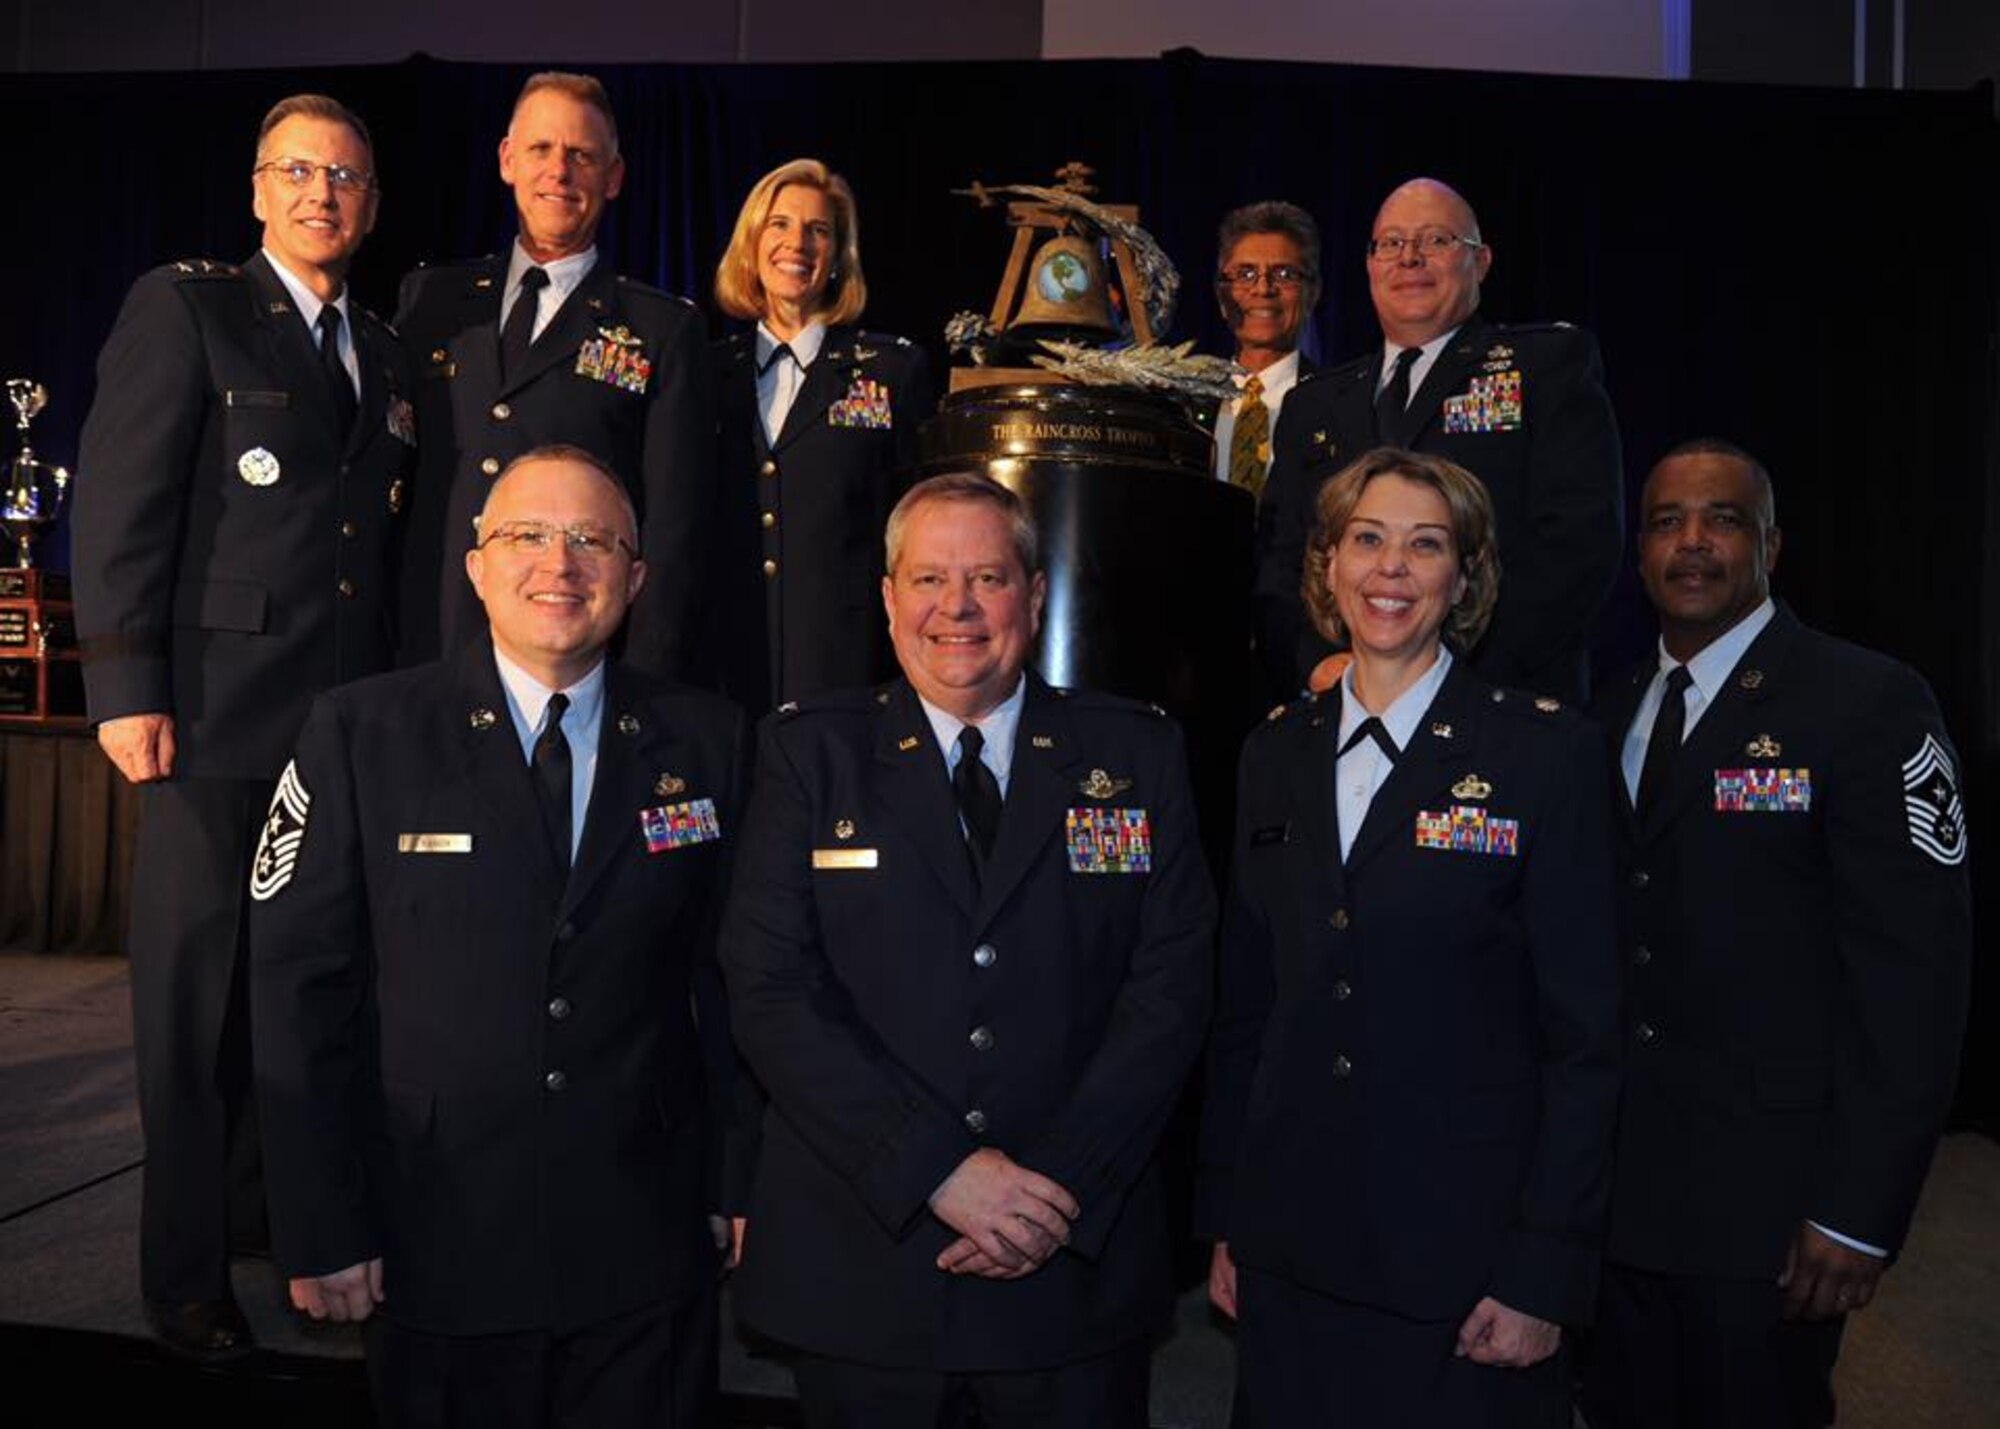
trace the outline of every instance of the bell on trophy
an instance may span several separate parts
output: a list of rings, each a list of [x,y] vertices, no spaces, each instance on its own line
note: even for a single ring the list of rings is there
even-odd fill
[[[33,543],[40,534],[59,520],[66,502],[70,474],[64,467],[38,459],[34,454],[30,437],[31,423],[47,404],[47,389],[30,379],[7,379],[6,392],[16,412],[20,451],[11,460],[0,510],[0,524],[17,544],[17,568],[24,570],[33,569]]]

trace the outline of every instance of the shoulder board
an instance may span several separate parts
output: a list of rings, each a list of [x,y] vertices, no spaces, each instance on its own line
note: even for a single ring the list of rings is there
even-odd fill
[[[629,290],[637,294],[655,298],[691,309],[695,306],[689,299],[666,291],[648,283],[619,274],[615,281],[620,288]]]
[[[1142,715],[1150,719],[1167,719],[1167,712],[1160,704],[1094,690],[1055,686],[1050,686],[1050,694],[1075,709],[1114,711]]]
[[[1324,697],[1323,693],[1316,692],[1303,694],[1289,701],[1280,704],[1272,708],[1265,717],[1267,723],[1278,723],[1317,710]]]
[[[419,262],[413,271],[442,273],[455,269],[470,269],[505,262],[497,252],[473,257],[448,260],[424,260]]]
[[[788,701],[778,706],[774,713],[782,722],[822,714],[863,712],[875,710],[888,699],[887,687],[879,690],[870,688],[847,689],[816,695],[802,701]]]
[[[1489,324],[1487,329],[1490,334],[1521,335],[1530,335],[1538,333],[1566,332],[1577,330],[1576,325],[1566,320],[1551,320],[1536,322],[1513,322],[1502,324]]]
[[[242,276],[241,269],[234,264],[203,258],[196,258],[177,261],[168,265],[177,281],[194,281],[206,279],[236,279]]]
[[[1496,687],[1489,695],[1490,706],[1496,710],[1517,715],[1524,718],[1546,719],[1568,713],[1574,715],[1558,698],[1550,695]]]
[[[908,348],[913,345],[909,339],[897,335],[863,330],[857,333],[857,339],[862,346]]]

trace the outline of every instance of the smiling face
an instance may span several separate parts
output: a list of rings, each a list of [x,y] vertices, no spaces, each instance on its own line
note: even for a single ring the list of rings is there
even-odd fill
[[[1367,265],[1371,296],[1385,338],[1400,347],[1420,346],[1462,325],[1480,305],[1480,285],[1491,266],[1491,248],[1461,244],[1438,257],[1427,257],[1414,241],[1397,258],[1369,258]],[[1449,187],[1431,180],[1413,180],[1394,191],[1379,210],[1370,236],[1374,240],[1395,234],[1412,240],[1428,233],[1448,233],[1464,238],[1478,237],[1477,220],[1468,204]]]
[[[767,322],[779,337],[788,340],[823,306],[838,240],[833,208],[825,192],[805,184],[786,184],[778,190],[756,241],[757,276],[765,296]]]
[[[1727,454],[1700,453],[1668,458],[1649,475],[1642,497],[1638,561],[1642,583],[1659,614],[1663,644],[1674,659],[1686,661],[1755,610],[1769,596],[1769,575],[1776,565],[1781,542],[1780,532],[1769,521],[1770,506],[1749,463]]]
[[[375,224],[379,192],[372,188],[360,194],[333,186],[325,166],[341,166],[372,174],[373,156],[357,132],[339,121],[296,114],[277,124],[266,137],[258,153],[259,172],[253,175],[253,212],[264,224],[262,245],[323,299],[339,295],[350,260]],[[280,174],[264,165],[294,159],[315,166],[309,183],[295,188]]]
[[[520,101],[499,148],[499,175],[514,189],[522,244],[530,258],[541,264],[579,253],[592,246],[606,203],[620,192],[625,171],[609,126],[599,110],[557,89],[547,88],[531,92]]]
[[[1016,549],[1009,520],[995,504],[981,500],[940,498],[922,501],[907,513],[895,568],[883,580],[883,596],[894,647],[904,674],[922,698],[968,722],[982,717],[1014,693],[1038,628],[1047,586],[1041,573],[1029,576]]]
[[[1387,473],[1368,481],[1329,556],[1325,577],[1358,662],[1362,664],[1428,665],[1452,606],[1465,594],[1466,586],[1445,497],[1429,486]],[[1396,680],[1376,680],[1376,689],[1395,686]]]
[[[1295,350],[1305,317],[1314,296],[1310,282],[1280,285],[1270,271],[1281,266],[1303,271],[1306,260],[1296,240],[1281,232],[1248,233],[1234,243],[1219,268],[1225,275],[1247,266],[1262,270],[1258,280],[1246,286],[1222,279],[1217,288],[1222,313],[1236,342],[1238,363],[1255,372]]]
[[[627,507],[607,476],[590,466],[564,457],[518,461],[493,487],[478,524],[482,539],[514,522],[540,522],[558,528],[577,526],[613,533],[618,539],[596,553],[579,553],[560,535],[539,552],[512,549],[503,541],[493,540],[466,553],[466,572],[486,609],[496,648],[551,689],[563,689],[588,673],[602,655],[645,579],[645,565],[629,552],[638,542]]]

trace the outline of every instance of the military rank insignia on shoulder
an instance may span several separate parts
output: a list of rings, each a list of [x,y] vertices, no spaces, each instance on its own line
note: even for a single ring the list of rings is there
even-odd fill
[[[178,260],[170,265],[178,281],[210,279],[234,279],[242,276],[240,268],[233,264],[205,258]]]
[[[298,772],[296,761],[288,762],[277,785],[254,857],[250,885],[251,897],[257,901],[267,901],[283,890],[293,878],[312,800]]]
[[[1966,856],[1966,819],[1951,758],[1935,736],[1926,732],[1915,753],[1901,765],[1910,839],[1914,847],[1947,868],[1961,864]]]

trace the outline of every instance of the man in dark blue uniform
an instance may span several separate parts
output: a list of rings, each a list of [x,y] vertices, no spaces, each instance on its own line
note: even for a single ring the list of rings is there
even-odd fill
[[[1050,689],[1025,668],[1045,592],[1030,518],[1016,496],[983,476],[946,475],[913,487],[889,517],[884,597],[903,681],[781,708],[764,726],[755,793],[722,944],[739,1045],[770,1095],[738,1286],[739,1314],[759,1331],[791,1347],[806,1422],[815,1428],[932,1429],[947,1406],[972,1401],[988,1429],[1144,1429],[1149,1342],[1171,1313],[1168,1237],[1154,1145],[1200,1042],[1209,1001],[1213,906],[1178,731],[1153,707]]]
[[[634,553],[635,522],[619,481],[578,448],[547,448],[520,459],[491,491],[467,565],[492,631],[451,659],[348,686],[317,701],[273,802],[253,881],[258,1090],[267,1128],[274,1247],[300,1309],[338,1320],[366,1320],[370,1371],[384,1424],[645,1424],[687,1429],[702,1423],[705,1377],[674,1369],[691,1335],[702,1344],[720,1262],[707,1211],[719,1207],[719,1138],[733,1060],[712,945],[738,814],[745,725],[733,706],[606,660],[605,648],[648,574]]]
[[[275,780],[314,691],[386,667],[391,651],[390,534],[405,494],[414,438],[409,370],[391,332],[350,298],[345,275],[378,210],[372,147],[363,122],[333,99],[301,94],[274,106],[259,131],[252,206],[264,225],[261,251],[242,267],[200,259],[158,268],[135,284],[100,359],[97,395],[83,431],[74,522],[76,594],[88,703],[101,745],[127,779],[146,785],[135,857],[131,954],[141,1113],[147,1153],[141,1234],[141,1285],[155,1329],[178,1351],[207,1357],[246,1351],[250,1332],[230,1293],[229,1246],[263,1238],[243,996],[243,896],[252,846]]]
[[[1928,686],[1907,666],[1808,629],[1768,596],[1780,544],[1769,477],[1752,457],[1727,443],[1703,440],[1675,449],[1652,470],[1642,501],[1638,568],[1662,624],[1659,656],[1607,690],[1599,706],[1618,772],[1628,971],[1629,1067],[1614,1167],[1602,1294],[1586,1399],[1592,1429],[1820,1429],[1835,1418],[1830,1379],[1846,1314],[1863,1308],[1902,1242],[1951,1099],[1965,1014],[1971,936],[1961,769]]]
[[[1443,183],[1420,177],[1394,190],[1376,215],[1367,259],[1371,296],[1385,339],[1381,350],[1303,379],[1284,406],[1258,523],[1256,593],[1259,646],[1272,677],[1283,689],[1328,688],[1339,667],[1324,663],[1332,651],[1305,620],[1299,582],[1319,485],[1371,446],[1397,446],[1446,456],[1480,477],[1493,501],[1505,574],[1492,626],[1470,658],[1475,672],[1491,683],[1580,701],[1586,692],[1589,629],[1616,576],[1622,530],[1622,471],[1618,438],[1595,341],[1568,324],[1496,325],[1479,317],[1480,288],[1494,257],[1467,202]]]
[[[520,234],[506,255],[417,269],[402,284],[396,324],[419,368],[418,410],[425,437],[403,568],[401,661],[407,665],[455,652],[484,629],[484,615],[460,575],[475,516],[494,480],[511,460],[539,445],[562,442],[585,448],[620,476],[639,513],[641,553],[653,574],[634,604],[622,651],[625,661],[671,678],[686,674],[695,635],[714,457],[703,321],[687,301],[613,273],[595,247],[599,222],[626,178],[614,118],[602,84],[588,76],[551,72],[527,80],[499,147],[500,177],[514,190]]]

